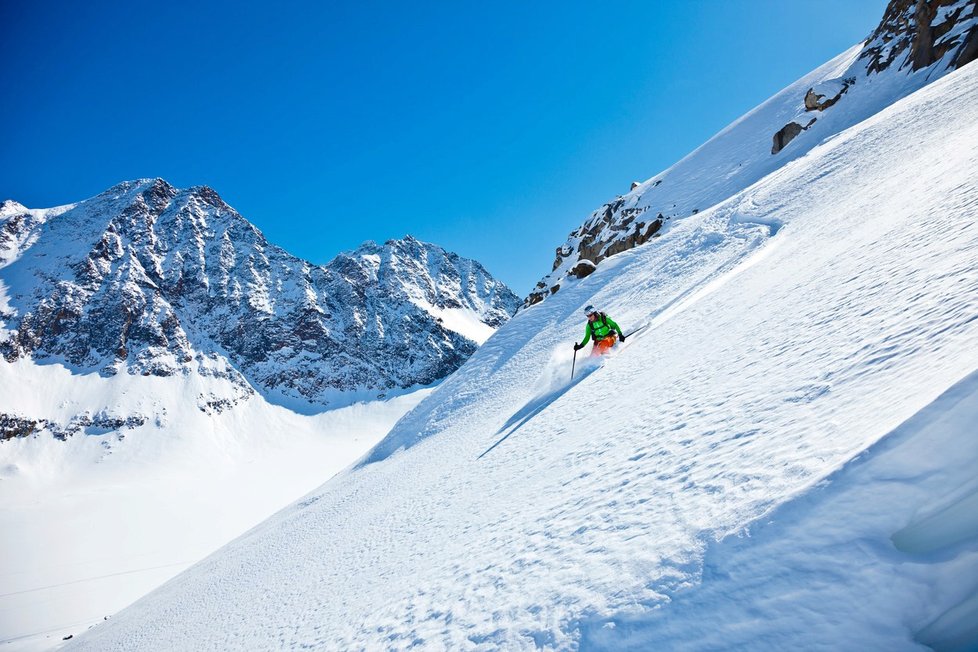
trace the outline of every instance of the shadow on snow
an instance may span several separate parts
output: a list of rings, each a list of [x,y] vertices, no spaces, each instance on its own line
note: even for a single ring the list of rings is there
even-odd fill
[[[585,361],[581,366],[579,371],[574,378],[565,384],[532,399],[510,417],[504,425],[497,431],[496,435],[506,433],[475,459],[480,459],[499,445],[530,420],[592,373],[599,368],[600,364],[589,364]]]

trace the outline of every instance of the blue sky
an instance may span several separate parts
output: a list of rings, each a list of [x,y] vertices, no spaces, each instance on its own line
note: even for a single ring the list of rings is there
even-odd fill
[[[410,234],[479,260],[522,296],[550,269],[555,247],[598,206],[675,162],[753,106],[869,34],[882,16],[886,0],[681,0],[637,2],[282,2],[91,2],[0,2],[0,89],[0,198],[13,198],[31,207],[46,207],[87,198],[124,179],[161,176],[179,187],[210,185],[273,241],[296,255],[320,264],[368,239],[380,241]]]

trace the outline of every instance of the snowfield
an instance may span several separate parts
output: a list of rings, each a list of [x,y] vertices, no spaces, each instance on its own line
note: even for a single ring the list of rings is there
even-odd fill
[[[964,650],[978,646],[978,528],[973,507],[978,486],[978,199],[978,66],[970,64],[819,145],[736,195],[674,224],[660,239],[605,260],[595,273],[519,314],[490,337],[468,362],[398,423],[384,441],[359,463],[117,615],[65,645],[70,650],[499,649],[671,650],[790,649]],[[602,364],[577,360],[577,377],[570,383],[571,343],[584,333],[583,305],[603,307],[627,331],[648,324]]]
[[[68,420],[74,414],[139,416],[147,420],[140,427],[105,430],[95,424],[61,443],[48,434],[0,441],[0,533],[6,553],[0,559],[0,651],[48,650],[66,636],[117,612],[353,462],[388,432],[394,422],[432,390],[424,389],[397,397],[307,416],[270,404],[255,395],[223,414],[202,413],[196,406],[200,393],[224,395],[235,388],[224,379],[194,373],[165,379],[121,374],[108,378],[72,373],[60,365],[37,365],[24,359],[11,364],[0,360],[0,410],[40,418]]]

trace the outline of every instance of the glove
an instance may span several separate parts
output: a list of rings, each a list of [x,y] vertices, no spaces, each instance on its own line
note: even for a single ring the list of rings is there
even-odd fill
[[[618,336],[619,341],[623,343],[624,342],[625,342],[626,337],[623,333],[619,333]]]
[[[585,346],[579,343],[575,343],[574,346],[574,350],[577,351],[578,351],[584,347]]]

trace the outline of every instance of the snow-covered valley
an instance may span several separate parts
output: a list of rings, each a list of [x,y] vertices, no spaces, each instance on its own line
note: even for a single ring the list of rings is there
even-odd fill
[[[106,378],[72,374],[61,365],[38,365],[24,360],[0,364],[0,386],[5,388],[0,411],[16,408],[19,414],[51,419],[78,414],[139,415],[148,422],[133,428],[100,428],[96,423],[62,442],[45,435],[9,439],[0,446],[0,530],[7,553],[0,562],[0,627],[3,651],[48,649],[67,635],[113,614],[349,465],[386,434],[396,420],[432,390],[423,389],[388,399],[310,415],[301,415],[253,396],[226,412],[211,415],[196,409],[196,397],[202,391],[227,391],[223,380],[198,376],[150,378],[125,374]]]
[[[978,154],[978,67],[969,64],[826,140],[746,188],[676,221],[651,244],[619,252],[581,279],[563,278],[560,291],[518,313],[411,412],[361,462],[65,647],[78,650],[479,649],[787,649],[969,650],[978,645],[978,532],[972,507],[978,486]],[[583,307],[591,302],[629,330],[648,325],[600,364],[578,358],[571,383],[572,341],[583,335]]]

